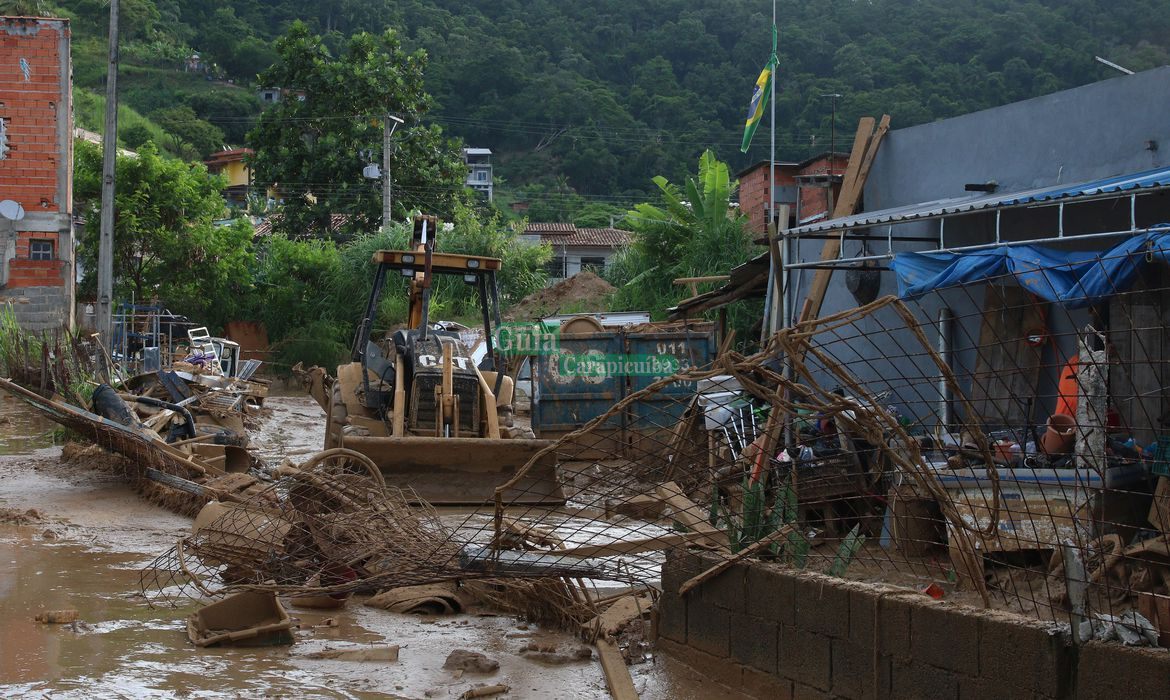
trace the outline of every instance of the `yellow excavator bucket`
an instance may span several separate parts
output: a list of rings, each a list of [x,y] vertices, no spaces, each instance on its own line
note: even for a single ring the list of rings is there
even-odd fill
[[[529,439],[452,438],[426,437],[373,437],[345,436],[343,446],[368,456],[378,465],[388,485],[413,490],[420,499],[434,505],[480,505],[494,502],[496,487],[505,483],[538,452],[553,443],[549,440]],[[515,485],[504,492],[503,503],[519,505],[561,505],[566,500],[556,477],[556,453],[550,452],[542,457]]]

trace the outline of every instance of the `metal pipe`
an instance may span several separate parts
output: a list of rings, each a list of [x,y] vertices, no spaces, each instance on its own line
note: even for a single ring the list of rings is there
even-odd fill
[[[951,337],[954,315],[951,309],[944,307],[939,310],[937,325],[938,331],[938,352],[941,359],[947,368],[953,372],[953,363]],[[952,407],[952,392],[945,373],[940,373],[938,380],[939,402],[938,413],[940,421],[940,430],[945,432],[953,422]]]
[[[998,247],[1004,247],[1085,240],[1135,235],[1148,232],[1152,229],[1141,229],[1087,234],[1080,234],[1073,236],[1063,236],[985,244],[952,248],[933,249],[916,252],[949,252],[953,253],[992,249]],[[834,260],[833,263],[838,266],[845,263],[872,261],[891,259],[892,255],[882,253],[865,256],[859,256]],[[784,265],[785,269],[815,268],[820,265],[825,265],[820,261],[814,262],[800,262]]]
[[[864,216],[860,214],[850,218],[856,221],[847,224],[832,226],[818,226],[818,224],[811,224],[793,229],[794,235],[801,235],[805,233],[834,232],[844,228],[848,230],[870,228],[875,225],[891,223],[896,225],[984,214],[990,210],[1037,209],[1055,206],[1063,202],[1046,200],[1040,202],[1029,200],[1020,202],[963,211],[935,211],[931,213],[891,222],[881,221],[856,220]],[[1080,195],[1070,198],[1072,204],[1081,204],[1109,199],[1119,199],[1127,195],[1115,191],[1089,195]],[[1169,190],[1170,185],[1145,187],[1129,196],[1146,196]],[[802,231],[805,227],[809,231]]]

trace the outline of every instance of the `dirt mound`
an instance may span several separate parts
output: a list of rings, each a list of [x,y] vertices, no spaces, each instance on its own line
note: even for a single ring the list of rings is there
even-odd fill
[[[529,295],[508,310],[503,316],[508,320],[530,320],[558,314],[582,311],[602,311],[607,297],[616,291],[614,287],[593,272],[583,271],[552,286]]]

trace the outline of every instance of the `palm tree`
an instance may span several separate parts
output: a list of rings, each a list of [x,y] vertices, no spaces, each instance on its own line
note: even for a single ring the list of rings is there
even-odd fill
[[[626,216],[634,234],[632,244],[619,255],[611,267],[610,279],[619,288],[615,302],[621,307],[648,310],[660,317],[668,308],[689,294],[687,288],[673,285],[675,278],[726,274],[730,269],[747,260],[758,251],[746,229],[746,218],[730,202],[731,194],[739,183],[731,181],[727,164],[718,160],[712,151],[707,150],[700,156],[698,178],[687,178],[684,197],[681,189],[659,175],[652,180],[660,189],[661,204],[640,203]]]

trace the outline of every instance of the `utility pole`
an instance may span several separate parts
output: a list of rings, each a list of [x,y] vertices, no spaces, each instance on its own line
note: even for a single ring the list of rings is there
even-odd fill
[[[835,132],[836,110],[837,100],[843,96],[837,93],[831,93],[829,94],[822,94],[821,97],[830,98],[832,99],[831,133],[831,141],[830,152],[831,154],[836,152],[835,143]],[[830,171],[832,168],[832,156],[830,156]]]
[[[115,192],[115,171],[117,148],[117,79],[119,55],[118,42],[118,0],[110,0],[110,10],[105,122],[102,141],[103,145],[103,177],[102,181],[97,293],[98,298],[97,331],[101,342],[110,348],[113,341],[112,306],[113,286],[113,251]]]
[[[391,206],[392,202],[391,157],[392,142],[391,138],[397,126],[404,123],[402,119],[387,113],[384,120],[383,139],[383,165],[382,169],[383,201],[382,226],[384,232],[388,230],[392,220]]]

